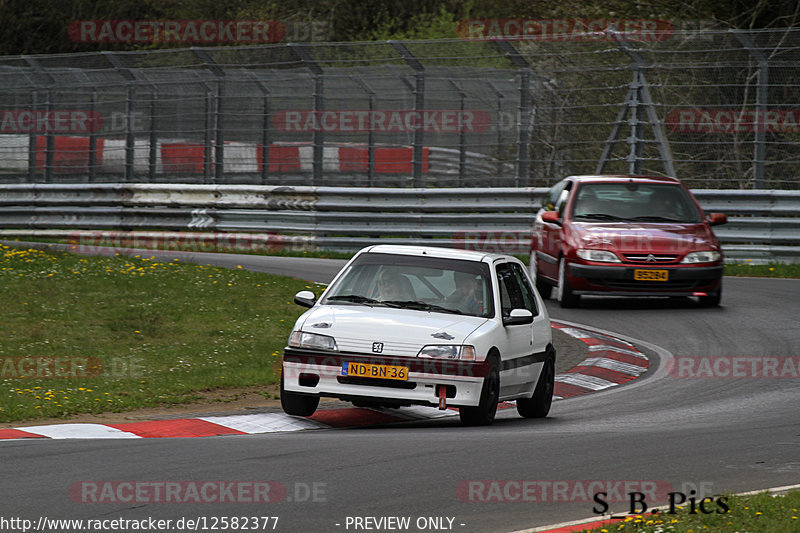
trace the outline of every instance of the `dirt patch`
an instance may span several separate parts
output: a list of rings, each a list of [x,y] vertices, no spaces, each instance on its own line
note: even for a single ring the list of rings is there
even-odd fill
[[[201,416],[243,413],[259,410],[280,409],[280,400],[275,398],[279,393],[277,384],[272,386],[237,389],[223,389],[203,392],[199,394],[203,398],[187,404],[138,409],[119,413],[111,412],[95,414],[81,414],[63,418],[40,419],[2,423],[0,428],[34,426],[71,423],[86,423],[107,424],[176,418],[187,418]]]

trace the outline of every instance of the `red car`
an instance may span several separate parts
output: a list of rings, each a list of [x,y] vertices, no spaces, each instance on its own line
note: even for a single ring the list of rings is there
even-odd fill
[[[722,291],[723,257],[720,245],[710,226],[727,223],[726,214],[712,213],[707,217],[687,188],[678,179],[663,177],[597,175],[567,177],[552,187],[537,216],[533,231],[530,271],[540,293],[546,299],[554,289],[562,307],[576,307],[583,295],[698,297],[701,306],[719,305]]]

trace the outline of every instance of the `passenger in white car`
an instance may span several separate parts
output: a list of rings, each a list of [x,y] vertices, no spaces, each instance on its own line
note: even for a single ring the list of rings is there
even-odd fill
[[[412,285],[408,278],[398,273],[388,270],[384,270],[380,275],[377,286],[379,293],[379,299],[385,301],[412,301],[416,299]]]
[[[448,305],[453,306],[466,314],[473,315],[480,315],[483,311],[483,304],[481,292],[481,282],[479,277],[473,274],[465,272],[454,272],[454,280],[457,288],[447,297],[446,301]]]

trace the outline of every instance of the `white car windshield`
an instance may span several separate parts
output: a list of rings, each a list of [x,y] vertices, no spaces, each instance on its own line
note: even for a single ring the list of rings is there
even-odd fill
[[[488,265],[481,262],[418,256],[377,253],[363,253],[355,260],[339,280],[328,289],[320,303],[324,305],[360,305],[392,307],[424,311],[486,317],[493,317],[494,311],[491,284]]]

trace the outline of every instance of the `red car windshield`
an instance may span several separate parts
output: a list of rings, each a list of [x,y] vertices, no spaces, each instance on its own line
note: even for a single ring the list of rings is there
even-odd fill
[[[606,182],[602,183],[582,183],[577,189],[572,205],[571,218],[577,221],[622,221],[680,223],[697,223],[701,221],[700,213],[686,191],[681,186],[661,183]]]

